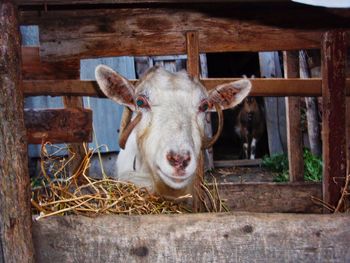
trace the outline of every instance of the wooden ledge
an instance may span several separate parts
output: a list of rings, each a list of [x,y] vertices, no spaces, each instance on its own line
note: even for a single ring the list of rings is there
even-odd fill
[[[40,144],[46,141],[49,141],[53,143],[85,142],[92,142],[92,110],[86,109],[64,108],[66,109],[56,109],[34,110],[25,110],[24,113],[25,125],[27,129],[28,143],[35,144]]]
[[[102,216],[94,218],[79,216],[65,216],[42,219],[33,223],[33,237],[37,262],[167,262],[301,262],[350,262],[349,246],[350,240],[349,223],[350,215],[328,215],[276,214],[252,213],[226,213],[224,214],[196,214],[172,215],[137,216]]]

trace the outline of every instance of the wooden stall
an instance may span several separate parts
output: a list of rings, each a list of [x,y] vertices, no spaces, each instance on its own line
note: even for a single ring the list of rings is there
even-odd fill
[[[350,241],[349,215],[243,214],[130,217],[106,217],[91,219],[77,217],[57,218],[34,222],[32,243],[32,228],[26,146],[28,142],[37,142],[42,138],[49,138],[58,142],[81,142],[91,139],[91,111],[81,109],[80,100],[71,97],[82,96],[103,97],[95,81],[79,81],[80,59],[110,56],[175,55],[188,54],[187,70],[193,76],[199,76],[199,53],[239,51],[284,51],[285,79],[253,79],[253,96],[287,96],[288,141],[290,156],[291,183],[285,184],[271,183],[221,184],[218,189],[234,211],[263,212],[320,213],[323,208],[311,202],[310,195],[319,198],[333,207],[337,205],[346,175],[346,136],[345,125],[346,95],[350,95],[350,80],[345,78],[346,52],[349,46],[350,15],[349,10],[319,8],[297,4],[285,0],[259,1],[222,0],[218,1],[154,0],[105,0],[101,1],[83,0],[70,1],[60,0],[5,0],[0,3],[0,83],[2,90],[0,97],[0,262],[34,262],[34,250],[39,262],[91,262],[142,261],[149,262],[256,261],[269,262],[278,260],[312,262],[348,262],[350,258],[347,248]],[[323,184],[302,182],[301,142],[297,98],[301,96],[323,96],[323,149],[324,169]],[[298,58],[294,51],[303,49],[322,49],[322,79],[298,79]],[[54,112],[23,112],[23,97],[40,95],[65,96],[67,108]],[[19,25],[39,25],[40,46],[20,47]],[[52,133],[62,121],[44,125],[37,131],[35,121],[53,117],[64,118],[65,129]],[[200,79],[207,89],[211,89],[218,84],[234,80],[233,79]],[[79,119],[74,129],[68,118]]]

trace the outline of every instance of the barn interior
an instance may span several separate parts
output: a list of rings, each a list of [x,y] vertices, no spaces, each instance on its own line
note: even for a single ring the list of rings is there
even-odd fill
[[[0,96],[0,262],[165,262],[241,262],[278,262],[283,261],[302,262],[349,262],[349,203],[350,123],[347,117],[350,113],[350,80],[346,73],[349,38],[350,17],[348,9],[328,8],[298,4],[288,0],[223,0],[218,2],[177,0],[75,0],[6,0],[0,2],[0,83],[2,90]],[[287,152],[288,178],[283,183],[277,182],[235,181],[212,184],[218,195],[231,212],[227,213],[172,215],[109,215],[86,218],[81,210],[92,209],[85,207],[74,214],[64,214],[68,211],[39,209],[47,218],[37,221],[33,217],[33,190],[27,168],[28,157],[37,158],[42,142],[67,143],[72,151],[64,156],[78,158],[68,166],[66,175],[72,179],[85,157],[84,141],[98,149],[113,168],[115,155],[119,151],[117,127],[121,118],[121,111],[102,94],[91,75],[96,65],[102,63],[118,69],[133,83],[137,83],[135,64],[141,55],[146,66],[159,63],[171,68],[186,67],[190,75],[199,78],[208,90],[242,75],[254,75],[252,96],[264,100],[266,115],[279,116],[262,140],[264,153],[259,153],[257,159],[266,153]],[[301,130],[300,98],[322,97],[322,134],[322,181],[306,181],[304,176],[303,141]],[[232,138],[234,121],[226,121],[225,131],[214,149],[214,161],[233,166],[231,160],[243,157],[238,138]],[[198,167],[195,183],[198,191],[193,194],[193,211],[204,211],[203,197],[207,192],[202,186],[205,168],[202,162]],[[302,52],[316,49],[321,55],[314,69],[302,70]],[[40,104],[40,109],[28,111],[30,97],[53,96],[59,107],[53,110],[45,98]],[[26,42],[19,29],[36,26],[37,36],[34,42]],[[204,58],[201,54],[206,54],[207,76],[201,76],[200,65]],[[77,200],[71,197],[68,189],[63,189],[74,209]],[[89,200],[94,190],[92,181],[86,180],[92,190],[87,193]],[[53,200],[54,204],[61,209],[64,201]],[[110,195],[104,191],[96,200],[100,200]],[[236,113],[227,111],[225,118],[230,119]],[[305,105],[319,103],[314,99],[305,101]],[[180,56],[168,64],[169,55]],[[93,217],[104,211],[95,208]],[[39,190],[46,190],[47,185],[41,183]],[[81,184],[77,179],[74,184],[80,190]],[[157,60],[156,56],[163,56],[163,62]],[[64,180],[54,180],[60,186]],[[112,133],[107,132],[106,126],[112,129]],[[27,150],[27,144],[35,144]],[[110,171],[104,170],[102,176]]]
[[[233,52],[229,53],[210,53],[206,54],[208,67],[208,77],[217,78],[239,78],[245,76],[249,78],[254,77],[260,78],[260,70],[259,57],[257,52]],[[240,136],[235,129],[239,112],[242,108],[242,104],[234,108],[224,111],[224,127],[220,137],[213,148],[214,156],[213,154],[215,160],[231,160],[244,159],[243,148],[243,142]],[[261,158],[264,156],[269,154],[266,127],[262,136],[257,144],[256,158]],[[217,116],[214,112],[211,116],[213,132],[215,133],[217,126]],[[256,97],[258,103],[260,107],[264,108],[264,104],[263,97]],[[266,120],[260,120],[263,122]]]

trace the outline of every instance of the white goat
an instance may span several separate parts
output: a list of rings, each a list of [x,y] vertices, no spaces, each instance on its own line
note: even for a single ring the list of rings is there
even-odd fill
[[[151,191],[169,198],[175,198],[189,193],[192,194],[193,182],[204,137],[204,127],[206,110],[215,110],[214,106],[223,109],[232,108],[243,100],[251,90],[251,81],[245,79],[221,85],[208,92],[198,80],[190,78],[186,72],[171,73],[159,67],[154,67],[146,73],[135,87],[129,81],[106,66],[101,65],[96,68],[96,79],[101,89],[107,97],[141,115],[140,121],[133,129],[126,143],[125,150],[121,150],[117,162],[118,179],[131,182],[141,187],[146,187]]]

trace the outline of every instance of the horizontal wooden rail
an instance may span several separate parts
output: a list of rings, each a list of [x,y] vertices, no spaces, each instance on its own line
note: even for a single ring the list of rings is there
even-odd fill
[[[320,96],[322,95],[321,91],[322,79],[282,79],[272,78],[274,79],[257,78],[251,80],[253,84],[253,88],[251,94],[253,96]],[[23,83],[25,96],[39,96],[43,95],[56,96],[82,96],[105,97],[100,90],[95,81],[65,80],[47,80],[43,81],[31,80],[25,80]],[[238,80],[238,78],[221,78],[219,79],[202,79],[201,81],[208,90],[212,89],[216,86],[228,82]],[[347,86],[347,96],[350,96],[350,79],[347,79],[346,88]],[[131,82],[135,83],[138,81],[134,80]]]
[[[262,164],[262,159],[240,159],[236,160],[218,160],[214,161],[214,167],[217,168],[233,167],[238,166],[258,166]]]
[[[27,129],[28,143],[35,144],[41,144],[42,142],[49,141],[53,143],[83,142],[92,142],[92,111],[87,109],[80,109],[66,108],[64,109],[26,110],[24,111],[25,125]]]
[[[261,212],[270,212],[311,213],[322,213],[323,206],[314,203],[311,198],[312,196],[322,200],[322,187],[321,183],[305,182],[286,183],[250,182],[248,183],[224,183],[218,184],[219,193],[221,198],[226,201],[226,205],[232,211]]]
[[[56,79],[79,79],[80,75],[80,61],[76,59],[68,59],[64,61],[54,62],[46,62],[41,60],[40,53],[40,47],[36,46],[22,46],[22,75],[23,79],[39,80]]]
[[[350,216],[346,214],[326,215],[279,214],[250,213],[217,214],[160,215],[142,216],[104,216],[92,218],[80,216],[59,216],[33,222],[33,232],[36,256],[37,262],[155,262],[258,262],[262,263],[279,262],[350,262],[349,248],[350,238],[348,229]]]
[[[175,4],[184,3],[207,3],[211,1],[205,0],[100,0],[96,1],[90,0],[76,0],[72,1],[68,0],[14,0],[14,2],[21,6],[42,5],[40,6],[49,5],[69,5],[71,6],[85,4],[148,4],[152,3],[157,4],[167,4],[171,3]],[[215,3],[236,3],[259,2],[259,0],[216,0]],[[267,2],[282,2],[286,3],[290,1],[286,0],[270,0]],[[266,2],[266,0],[260,0],[260,2]]]
[[[87,9],[73,10],[62,9],[58,10],[50,9],[46,12],[39,12],[35,10],[22,11],[20,18],[21,25],[38,25],[40,30],[40,57],[42,61],[69,65],[74,61],[87,58],[118,56],[129,56],[178,55],[186,53],[186,31],[196,31],[199,35],[199,53],[248,51],[249,52],[285,50],[315,49],[320,47],[322,33],[328,28],[342,28],[349,31],[349,15],[345,12],[334,14],[315,8],[297,5],[273,6],[266,4],[254,8],[248,5],[233,6],[208,4],[190,8],[169,6],[163,7],[135,7]]]

